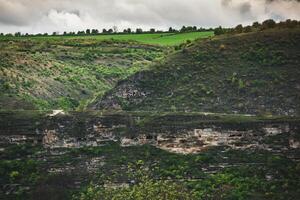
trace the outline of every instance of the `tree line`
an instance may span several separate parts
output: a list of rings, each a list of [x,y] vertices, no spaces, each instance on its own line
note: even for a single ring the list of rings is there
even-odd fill
[[[208,29],[200,27],[199,29],[197,26],[184,26],[180,29],[176,29],[172,27],[170,27],[167,31],[159,30],[154,29],[156,28],[152,28],[149,30],[144,30],[141,28],[136,28],[135,30],[130,28],[127,28],[120,32],[116,26],[113,27],[108,29],[102,29],[102,31],[101,31],[97,29],[88,29],[80,31],[74,32],[67,32],[65,31],[61,33],[57,32],[53,32],[52,34],[46,33],[31,34],[27,33],[24,34],[20,32],[4,34],[5,33],[0,33],[0,36],[18,37],[35,36],[74,36],[79,35],[77,36],[92,35],[99,35],[120,34],[133,34],[152,33],[176,33],[197,32],[211,31],[215,30],[212,28],[208,28]]]
[[[52,34],[45,33],[31,34],[27,33],[23,34],[20,32],[4,34],[5,33],[0,33],[0,36],[16,37],[37,36],[74,36],[95,35],[99,35],[122,34],[132,34],[155,33],[176,33],[197,32],[214,31],[214,35],[230,34],[239,33],[245,33],[262,30],[274,28],[291,28],[300,27],[300,21],[288,19],[288,20],[276,23],[273,19],[269,19],[260,23],[255,21],[252,25],[244,26],[240,24],[233,28],[224,28],[220,26],[216,28],[205,28],[194,26],[182,26],[182,28],[178,29],[171,27],[166,31],[158,30],[152,28],[149,30],[144,30],[141,28],[137,28],[134,30],[130,28],[127,28],[122,31],[118,30],[117,26],[111,27],[113,28],[105,29],[105,28],[101,31],[97,29],[87,29],[82,31],[72,32],[67,32],[65,31],[61,33],[57,32],[53,32]]]
[[[220,26],[219,27],[214,29],[214,33],[215,35],[230,34],[249,33],[249,32],[260,31],[268,29],[277,28],[293,28],[300,27],[300,21],[288,19],[286,21],[282,21],[277,23],[272,19],[269,19],[262,22],[263,23],[255,22],[252,25],[244,26],[241,24],[240,24],[233,28],[224,28]]]

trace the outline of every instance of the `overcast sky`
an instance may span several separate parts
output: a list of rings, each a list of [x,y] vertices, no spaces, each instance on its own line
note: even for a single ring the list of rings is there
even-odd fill
[[[110,28],[116,25],[120,31],[127,27],[135,28],[140,27],[144,29],[148,29],[153,27],[159,29],[166,29],[171,26],[177,28],[183,25],[195,25],[205,27],[214,27],[219,25],[226,26],[233,26],[240,23],[244,24],[248,24],[254,21],[261,21],[268,18],[272,18],[276,20],[282,20],[290,18],[300,20],[300,5],[299,0],[0,0],[0,32],[6,33],[11,32],[33,33],[73,31],[84,30],[88,28],[96,28],[100,30],[103,28]]]

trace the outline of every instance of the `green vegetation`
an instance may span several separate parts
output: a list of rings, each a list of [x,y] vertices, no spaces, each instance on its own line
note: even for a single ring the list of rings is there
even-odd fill
[[[300,73],[297,56],[300,51],[299,45],[300,39],[299,34],[300,28],[292,29],[272,29],[260,32],[256,32],[240,35],[227,35],[215,37],[211,40],[200,41],[185,45],[174,54],[168,57],[164,62],[153,67],[148,70],[138,73],[119,83],[117,87],[106,93],[103,98],[98,98],[90,107],[94,109],[122,109],[128,111],[153,111],[192,112],[235,113],[243,113],[265,115],[299,115],[300,111],[298,95],[293,95],[298,93],[299,77]]]
[[[261,23],[257,22],[254,22],[250,27],[250,25],[243,27],[242,23],[238,25],[234,28],[222,28],[221,26],[214,29],[214,33],[215,35],[230,34],[239,34],[252,32],[263,31],[273,29],[275,28],[280,29],[293,28],[300,27],[300,21],[288,19],[286,21],[282,21],[277,23],[272,19],[267,19]]]
[[[299,133],[298,123],[300,111],[299,80],[300,30],[292,20],[280,25],[270,20],[260,24],[255,23],[250,27],[239,26],[229,31],[220,27],[215,30],[218,36],[212,37],[213,32],[189,32],[198,28],[184,26],[181,34],[171,29],[168,33],[142,34],[143,30],[137,30],[138,34],[120,34],[98,35],[96,30],[87,30],[84,36],[31,36],[21,37],[19,33],[14,37],[0,37],[0,199],[59,200],[63,199],[84,200],[145,200],[244,200],[249,199],[266,200],[299,199],[300,194]],[[194,139],[202,129],[207,129],[208,135],[215,129],[226,130],[229,145],[214,146],[214,139],[207,136],[207,141]],[[192,148],[196,145],[201,145],[201,152],[187,155],[168,152],[161,149],[176,149],[173,139],[183,148]],[[124,139],[143,144],[144,137],[150,141],[148,145],[122,146]],[[66,114],[46,115],[52,109],[64,109]],[[48,139],[66,146],[48,148]],[[265,134],[267,128],[274,129],[274,134]],[[185,139],[184,134],[191,134],[191,139]],[[284,133],[276,133],[278,125]],[[156,139],[165,134],[169,135],[164,139]],[[66,147],[79,144],[79,148]],[[21,144],[26,140],[33,144]],[[143,138],[137,139],[140,133]]]
[[[71,40],[67,39],[59,40],[33,40],[22,38],[21,40],[7,41],[0,41],[1,48],[0,55],[1,62],[0,67],[0,89],[1,93],[0,98],[0,109],[37,109],[41,110],[50,109],[75,109],[79,107],[83,109],[89,100],[103,93],[114,86],[116,82],[148,67],[151,63],[163,58],[170,49],[157,46],[143,45],[135,42],[105,41],[90,40],[86,39],[82,40]]]
[[[63,153],[56,156],[52,156],[41,148],[28,145],[22,146],[13,146],[5,149],[1,157],[0,167],[1,185],[18,184],[14,191],[7,199],[37,199],[43,196],[47,199],[72,199],[88,200],[101,199],[157,199],[165,197],[170,200],[191,199],[279,199],[287,195],[292,199],[297,199],[300,193],[299,188],[300,181],[298,175],[300,171],[299,163],[285,156],[261,150],[234,150],[224,147],[209,148],[201,153],[190,155],[175,154],[160,150],[150,146],[121,147],[115,142],[102,147],[88,147],[77,149],[60,149]],[[91,162],[92,158],[100,158],[104,164],[98,166],[91,174],[87,174],[82,164]],[[77,180],[81,181],[81,187],[76,189],[72,182]],[[65,172],[50,172],[49,169],[65,169]],[[71,165],[74,169],[73,174],[68,174],[67,170]],[[227,163],[231,163],[223,169],[221,166]],[[25,188],[30,185],[30,190]],[[277,138],[275,142],[282,139]],[[282,134],[281,138],[286,137]],[[18,152],[26,152],[21,154]]]
[[[18,40],[24,40],[29,39],[43,41],[48,41],[71,40],[93,40],[100,41],[107,40],[130,41],[136,41],[145,44],[160,45],[164,45],[169,46],[178,45],[187,41],[188,40],[193,40],[201,38],[205,38],[210,37],[214,35],[212,31],[208,31],[204,32],[196,32],[174,33],[154,33],[132,34],[119,34],[97,35],[74,36],[36,36],[32,37],[20,38],[10,37],[12,38],[4,37],[0,37],[0,40],[7,40],[11,39]]]
[[[168,199],[280,199],[283,192],[290,195],[290,197],[296,197],[300,191],[296,188],[300,181],[294,177],[299,171],[299,166],[294,162],[284,157],[273,155],[267,152],[261,151],[254,152],[238,150],[227,150],[222,148],[210,149],[208,151],[194,155],[178,155],[164,152],[148,146],[122,148],[116,147],[105,150],[101,150],[97,148],[89,148],[89,154],[110,156],[113,160],[108,163],[113,174],[107,176],[103,174],[99,178],[102,184],[95,183],[86,187],[80,195],[76,194],[75,196],[82,200],[103,198],[104,199],[142,199],[153,199],[154,196],[161,197],[162,192],[169,194],[174,194]],[[221,164],[229,161],[232,166],[211,175],[203,173],[201,168]],[[135,183],[128,187],[116,189],[103,187],[103,183],[109,185],[115,183],[131,183]],[[280,170],[280,175],[278,174],[270,180],[266,180],[266,174],[272,175]],[[124,178],[124,172],[120,173],[120,166],[127,166],[127,172]],[[161,190],[157,189],[161,186]]]
[[[84,36],[78,37],[83,39],[87,38],[99,40],[103,40],[112,39],[124,41],[137,41],[145,44],[162,45],[172,46],[173,45],[179,45],[189,40],[195,40],[201,38],[205,38],[213,36],[213,32],[199,32],[179,33],[161,33],[149,34],[151,33],[145,34],[139,34],[131,35],[133,34],[123,35],[109,35],[89,36]]]
[[[167,54],[171,53],[174,48],[160,45],[176,45],[189,40],[208,37],[213,34],[210,32],[190,32],[192,33],[168,34],[122,34],[87,36],[60,36],[38,37],[2,37],[0,40],[0,89],[1,93],[0,98],[0,109],[37,109],[41,110],[54,109],[60,109],[71,110],[78,109],[83,110],[89,102],[98,96],[102,96],[107,91],[113,88],[118,81],[126,78],[140,71],[148,68],[153,63],[160,62]]]

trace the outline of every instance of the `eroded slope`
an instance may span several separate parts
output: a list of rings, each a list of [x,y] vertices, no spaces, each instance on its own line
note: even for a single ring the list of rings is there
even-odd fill
[[[145,45],[135,42],[117,41],[113,40],[105,41],[99,41],[92,39],[75,39],[61,38],[60,40],[49,37],[41,39],[37,38],[32,39],[28,38],[0,39],[0,109],[74,109],[79,107],[84,108],[87,101],[94,98],[94,96],[99,96],[114,86],[118,80],[125,78],[140,70],[144,69],[155,60],[161,58],[165,55],[168,48],[150,45]]]
[[[140,72],[124,81],[119,82],[116,87],[90,106],[94,109],[110,109],[158,111],[195,111],[214,112],[287,115],[299,115],[300,95],[300,70],[299,65],[300,45],[300,29],[294,29],[276,29],[260,32],[218,37],[211,40],[200,41],[192,44],[188,47],[169,57],[166,62],[147,71]]]

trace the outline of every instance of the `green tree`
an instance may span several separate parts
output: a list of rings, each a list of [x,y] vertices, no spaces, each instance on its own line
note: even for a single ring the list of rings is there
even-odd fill
[[[276,24],[276,22],[272,19],[267,19],[269,20],[265,20],[262,24],[262,28],[261,26],[262,30],[273,28],[275,28]]]
[[[156,30],[153,28],[151,28],[150,31],[150,33],[155,33]]]
[[[255,22],[251,25],[255,28],[258,28],[262,25],[258,22]]]
[[[92,29],[92,32],[91,33],[95,35],[99,33],[98,29]]]
[[[139,34],[143,33],[143,30],[141,28],[137,28],[136,31],[137,34]]]
[[[17,32],[13,35],[16,37],[20,37],[21,36],[21,32]]]
[[[127,173],[132,180],[132,184],[127,187],[121,187],[117,188],[113,187],[101,187],[91,184],[87,189],[76,196],[74,196],[74,199],[79,200],[99,200],[97,199],[106,200],[112,200],[110,199],[119,200],[182,200],[192,200],[196,198],[193,192],[188,190],[183,184],[177,183],[173,181],[167,180],[158,180],[151,178],[150,174],[149,169],[145,168],[143,161],[139,160],[133,165],[129,165]]]
[[[225,29],[223,29],[220,25],[219,27],[214,29],[214,34],[217,35],[221,35],[225,33]]]
[[[235,30],[236,33],[242,33],[243,31],[243,26],[240,24],[236,26],[234,30]]]

